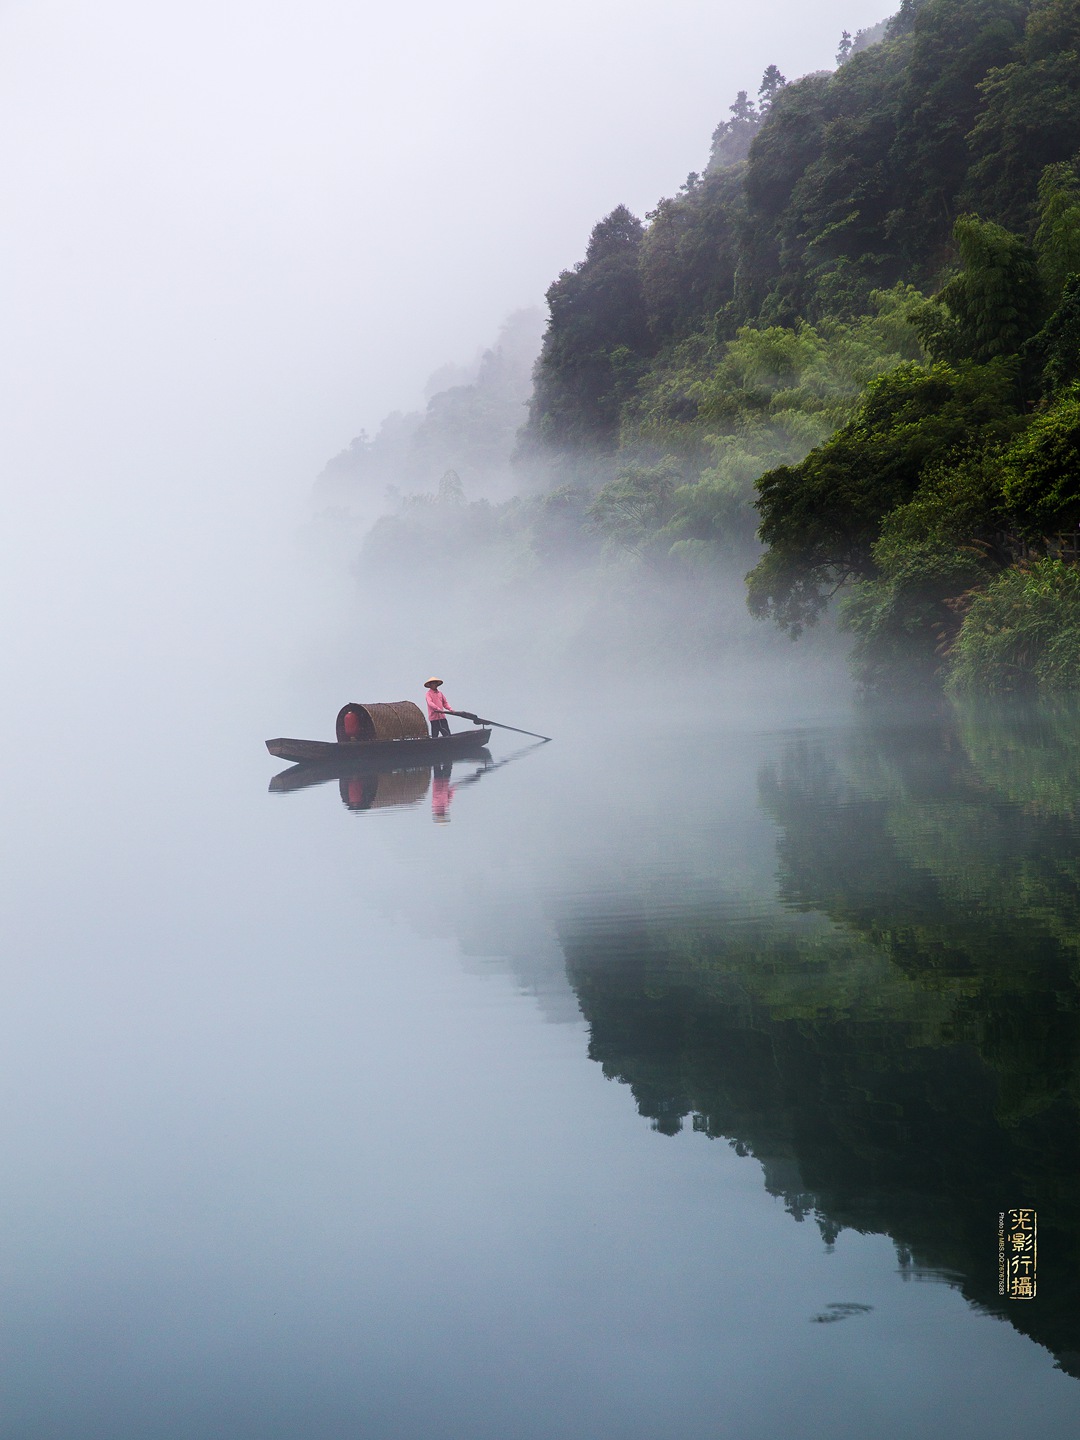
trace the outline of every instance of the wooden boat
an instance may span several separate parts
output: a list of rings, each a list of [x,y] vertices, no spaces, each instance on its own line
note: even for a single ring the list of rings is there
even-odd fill
[[[390,769],[383,763],[364,762],[351,759],[347,763],[335,762],[324,764],[309,762],[296,763],[271,778],[268,791],[277,794],[289,793],[334,782],[339,785],[343,802],[351,809],[401,805],[412,802],[405,798],[420,799],[427,794],[432,775],[448,776],[452,771],[455,785],[470,784],[474,776],[459,779],[458,769],[477,767],[477,774],[499,767],[492,762],[489,750],[482,748],[448,761],[441,751],[439,765],[409,763]]]
[[[441,764],[458,757],[477,755],[490,742],[491,730],[483,727],[435,739],[418,737],[386,740],[377,739],[333,742],[286,738],[269,739],[265,743],[270,754],[280,759],[324,768],[333,767],[339,775],[350,770],[387,770]]]
[[[475,754],[486,746],[491,736],[490,728],[480,728],[445,737],[431,739],[423,712],[411,701],[365,704],[350,702],[340,709],[335,724],[336,742],[284,738],[265,741],[270,755],[301,764],[338,767],[338,775],[354,768],[391,770],[444,763],[456,757]]]

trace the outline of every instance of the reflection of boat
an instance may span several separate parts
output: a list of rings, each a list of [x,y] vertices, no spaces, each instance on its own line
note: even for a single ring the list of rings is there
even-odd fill
[[[350,753],[344,760],[334,760],[329,763],[298,763],[274,776],[268,785],[271,793],[288,793],[338,780],[343,802],[351,808],[363,809],[386,805],[408,805],[422,799],[427,792],[432,773],[432,764],[414,761],[410,749],[408,762],[396,766],[381,758],[381,753],[373,756],[368,751],[374,749],[384,753],[385,747],[347,746]],[[459,757],[480,762],[483,769],[492,768],[490,754],[481,747]],[[439,751],[440,758],[445,757],[446,751]]]
[[[459,756],[478,754],[490,740],[490,728],[480,728],[434,739],[430,738],[423,714],[410,700],[384,704],[362,704],[350,701],[336,716],[336,742],[283,738],[267,740],[266,746],[272,756],[299,763],[339,766],[338,775],[353,771],[354,767],[394,770],[408,766],[437,765]]]
[[[339,747],[348,751],[346,760],[334,760],[328,763],[297,763],[272,778],[268,787],[272,793],[288,793],[338,780],[341,801],[351,810],[409,807],[420,802],[431,788],[433,819],[447,820],[450,801],[456,793],[540,746],[528,746],[494,763],[485,747],[458,756],[457,761],[449,759],[443,742],[434,742],[441,763],[408,763],[392,766],[380,758],[386,746],[355,745]],[[454,763],[473,762],[477,768],[450,784]],[[394,755],[413,754],[399,747]]]
[[[350,810],[366,810],[382,808],[402,808],[420,803],[428,793],[431,771],[430,767],[394,771],[344,775],[339,777],[339,792],[342,803]]]

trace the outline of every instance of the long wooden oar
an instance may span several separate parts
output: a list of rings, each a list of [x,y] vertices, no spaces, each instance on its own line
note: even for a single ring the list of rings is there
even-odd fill
[[[469,720],[478,725],[486,727],[490,726],[509,730],[518,733],[524,734],[541,741],[550,742],[553,737],[546,737],[533,732],[481,718],[474,714],[467,712],[458,712],[448,712],[462,718]]]

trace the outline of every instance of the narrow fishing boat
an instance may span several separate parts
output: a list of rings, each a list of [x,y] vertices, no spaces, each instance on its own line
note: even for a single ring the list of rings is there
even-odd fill
[[[336,742],[276,737],[265,742],[269,753],[278,758],[302,764],[339,767],[339,774],[354,769],[382,768],[389,769],[426,764],[435,765],[455,757],[477,754],[489,743],[491,728],[479,728],[432,739],[422,712],[412,701],[406,701],[370,704],[348,703],[339,712],[336,723]]]

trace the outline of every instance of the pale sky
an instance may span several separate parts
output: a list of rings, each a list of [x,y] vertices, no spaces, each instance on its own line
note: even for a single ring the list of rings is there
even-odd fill
[[[559,269],[579,259],[592,223],[622,200],[641,214],[705,163],[711,131],[740,87],[755,91],[765,65],[776,62],[789,77],[831,65],[839,34],[879,20],[884,0],[828,0],[812,7],[776,0],[750,5],[700,0],[553,0],[531,7],[481,0],[389,7],[332,0],[185,0],[184,4],[121,0],[8,0],[0,9],[0,175],[3,191],[4,388],[34,426],[62,420],[114,443],[118,427],[198,426],[243,450],[259,430],[294,456],[300,475],[392,408],[415,405],[426,374],[447,360],[468,359],[511,309],[537,302]]]

